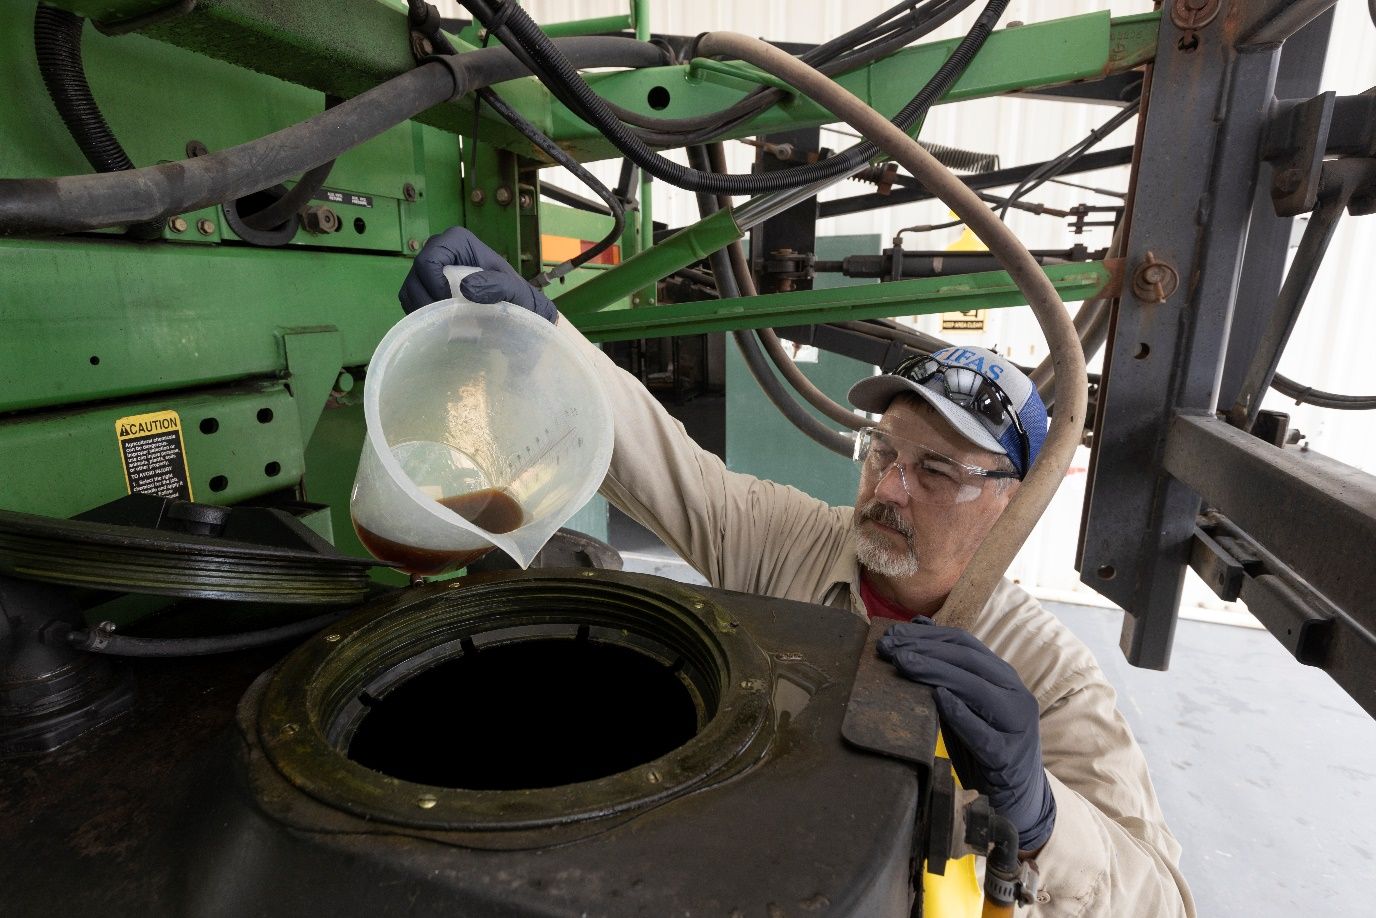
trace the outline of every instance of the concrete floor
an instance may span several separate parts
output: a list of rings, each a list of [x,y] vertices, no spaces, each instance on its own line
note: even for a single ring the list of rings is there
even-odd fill
[[[1119,695],[1119,705],[1142,745],[1167,821],[1183,846],[1182,869],[1191,885],[1201,918],[1343,918],[1373,915],[1372,888],[1376,881],[1376,839],[1369,834],[1376,823],[1376,723],[1322,672],[1297,664],[1267,632],[1184,620],[1178,627],[1171,669],[1164,673],[1129,667],[1117,646],[1120,612],[1050,602],[1046,605],[1090,646]],[[647,532],[624,518],[612,520],[611,541],[624,551],[627,569],[702,584],[702,579]]]

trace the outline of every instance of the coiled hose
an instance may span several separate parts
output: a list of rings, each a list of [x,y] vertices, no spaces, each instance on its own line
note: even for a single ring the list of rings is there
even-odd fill
[[[84,18],[65,10],[39,5],[34,11],[34,45],[39,71],[50,99],[86,160],[96,172],[105,173],[132,170],[136,168],[112,132],[92,94],[84,69],[81,46]],[[149,240],[162,237],[162,220],[138,222],[127,227],[126,234],[134,239]]]
[[[697,192],[744,195],[786,190],[851,173],[880,151],[869,139],[844,152],[811,165],[776,172],[748,175],[716,175],[685,167],[657,155],[608,107],[525,11],[509,0],[463,0],[465,6],[508,47],[518,46],[553,93],[602,132],[628,158],[651,175],[678,187]],[[920,115],[952,86],[986,41],[1006,7],[1008,0],[990,0],[970,31],[920,92],[896,115],[893,123],[902,131],[908,131]],[[699,43],[699,51],[709,55]]]
[[[699,42],[700,53],[744,60],[785,81],[866,136],[920,180],[965,221],[1001,263],[1030,304],[1049,343],[1058,384],[1060,410],[1039,455],[995,527],[980,546],[935,618],[938,622],[968,629],[980,614],[994,588],[1055,493],[1079,443],[1087,405],[1087,377],[1084,358],[1075,329],[1056,290],[1024,246],[964,183],[942,166],[915,141],[853,95],[811,67],[763,41],[734,33],[707,33]]]
[[[924,143],[926,148],[937,160],[948,168],[957,171],[981,174],[997,170],[1000,166],[999,155],[968,150],[938,144]]]

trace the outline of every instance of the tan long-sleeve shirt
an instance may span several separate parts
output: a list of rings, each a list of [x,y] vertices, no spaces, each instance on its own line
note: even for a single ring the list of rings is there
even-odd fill
[[[1057,805],[1057,821],[1050,840],[1038,855],[1041,891],[1035,915],[1046,918],[1196,915],[1193,902],[1178,868],[1180,847],[1166,826],[1142,754],[1116,704],[1116,696],[1087,647],[1018,586],[1003,581],[975,623],[971,632],[1014,668],[1039,703],[1043,757]],[[621,370],[563,319],[558,326],[577,341],[598,371],[616,417],[615,450],[601,494],[657,535],[716,587],[848,608],[863,616],[851,507],[833,507],[794,488],[729,471],[717,456],[700,448],[635,378]]]

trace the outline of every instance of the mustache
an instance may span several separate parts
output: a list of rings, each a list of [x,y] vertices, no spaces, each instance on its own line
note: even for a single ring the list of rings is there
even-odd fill
[[[897,531],[910,541],[913,534],[912,530],[908,523],[900,517],[895,507],[874,498],[860,510],[860,516],[862,520],[872,520]]]

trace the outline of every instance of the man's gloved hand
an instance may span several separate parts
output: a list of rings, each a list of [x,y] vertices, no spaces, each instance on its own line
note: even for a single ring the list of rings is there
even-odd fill
[[[949,754],[962,784],[988,795],[993,809],[1014,823],[1019,833],[1019,845],[1023,851],[1038,851],[1050,837],[1056,814],[1054,798],[1043,766],[1039,732],[1039,705],[1012,667],[966,631],[918,620],[893,626],[876,645],[879,655],[906,677],[932,687]]]
[[[451,297],[449,286],[442,269],[453,264],[483,269],[462,279],[460,289],[464,296],[477,303],[507,301],[530,310],[551,323],[557,322],[557,311],[553,302],[519,276],[509,264],[467,229],[460,227],[453,227],[430,238],[416,257],[398,295],[403,309],[408,314],[430,303]]]

